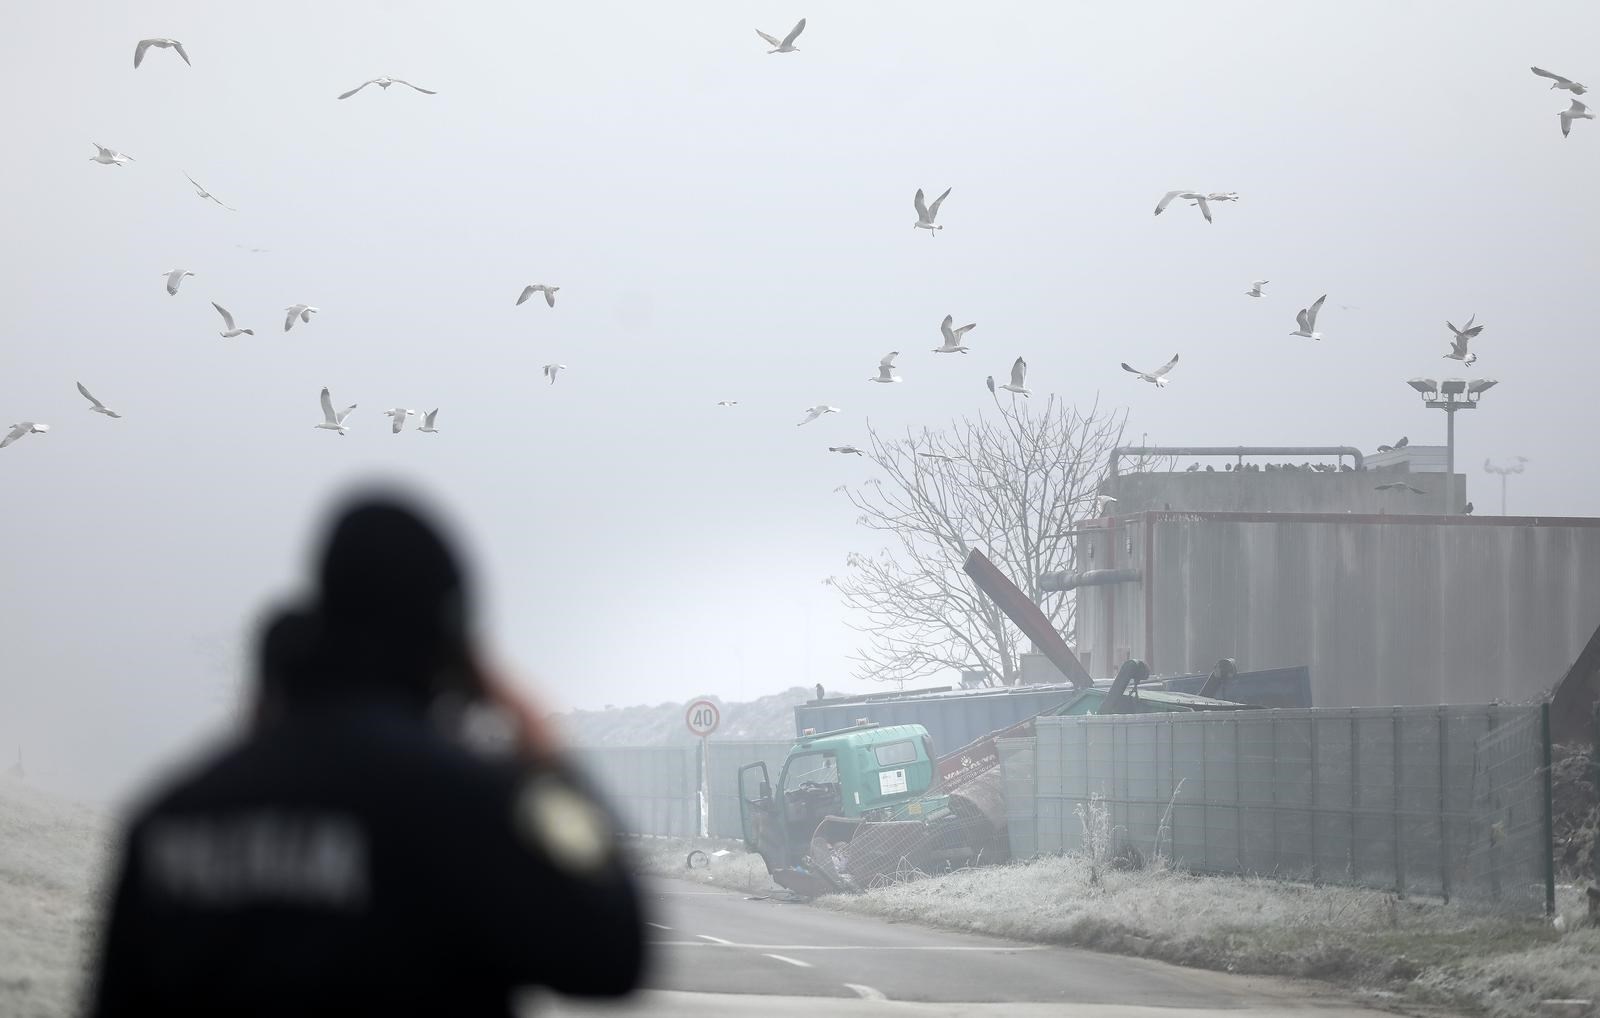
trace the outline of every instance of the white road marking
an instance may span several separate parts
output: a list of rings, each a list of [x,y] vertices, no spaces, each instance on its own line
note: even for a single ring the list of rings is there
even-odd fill
[[[855,945],[753,944],[738,943],[704,935],[695,935],[711,943],[696,941],[652,941],[653,946],[692,947],[722,946],[763,951],[909,951],[1009,953],[1049,950],[1052,945],[1027,945],[1023,944],[990,946],[954,945]]]
[[[773,953],[764,953],[762,956],[790,964],[797,967],[806,968],[812,967],[811,963],[777,954]]]
[[[885,1001],[888,999],[884,993],[872,987],[860,984],[846,983],[845,986],[850,989],[863,999],[873,1001]]]
[[[663,931],[671,931],[672,927],[658,923],[646,921],[645,925]]]

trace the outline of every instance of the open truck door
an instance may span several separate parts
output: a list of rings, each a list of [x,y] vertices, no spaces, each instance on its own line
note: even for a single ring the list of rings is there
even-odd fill
[[[747,851],[760,852],[760,833],[776,812],[772,808],[772,790],[768,769],[764,760],[740,766],[738,773],[738,785],[742,836]],[[759,774],[759,781],[754,781]]]

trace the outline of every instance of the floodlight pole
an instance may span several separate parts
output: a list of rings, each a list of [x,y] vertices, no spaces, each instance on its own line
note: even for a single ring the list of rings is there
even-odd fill
[[[1487,459],[1485,463],[1485,470],[1491,473],[1498,474],[1501,481],[1501,516],[1505,516],[1507,512],[1507,486],[1509,474],[1524,472],[1523,460],[1519,457],[1510,465],[1497,465]]]
[[[1468,410],[1476,408],[1477,400],[1458,399],[1455,393],[1438,393],[1439,398],[1429,400],[1425,398],[1425,407],[1445,410],[1447,417],[1447,476],[1453,479],[1454,473],[1455,441],[1455,428],[1454,415],[1459,410]]]

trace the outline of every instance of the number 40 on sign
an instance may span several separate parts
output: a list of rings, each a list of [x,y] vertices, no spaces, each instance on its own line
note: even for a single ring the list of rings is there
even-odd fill
[[[720,711],[716,704],[706,699],[700,699],[689,704],[686,710],[685,718],[687,726],[694,735],[704,738],[712,734],[717,728],[720,722]]]

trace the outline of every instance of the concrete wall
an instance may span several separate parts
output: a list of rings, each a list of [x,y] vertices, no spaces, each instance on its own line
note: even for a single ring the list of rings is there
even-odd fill
[[[1206,671],[1221,657],[1235,657],[1241,670],[1309,665],[1317,705],[1360,706],[1518,701],[1542,694],[1561,678],[1600,622],[1600,520],[1470,517],[1145,513],[1136,518],[1096,521],[1080,539],[1079,556],[1095,551],[1091,568],[1138,568],[1144,580],[1078,591],[1077,652],[1096,678],[1110,675],[1127,655],[1142,657],[1160,674]]]
[[[1323,473],[1299,470],[1224,472],[1219,459],[1216,472],[1137,473],[1121,474],[1108,480],[1103,492],[1116,498],[1114,510],[1119,516],[1148,511],[1206,512],[1239,512],[1401,514],[1444,515],[1460,512],[1466,501],[1466,477],[1460,474],[1416,473],[1401,469],[1369,469],[1361,472]],[[1376,485],[1401,480],[1427,492],[1424,496],[1402,491],[1377,492]]]

